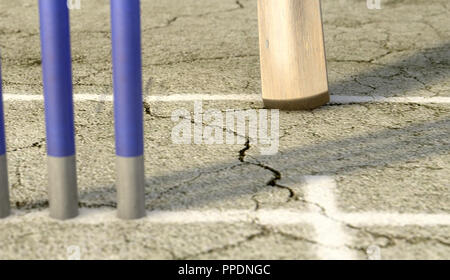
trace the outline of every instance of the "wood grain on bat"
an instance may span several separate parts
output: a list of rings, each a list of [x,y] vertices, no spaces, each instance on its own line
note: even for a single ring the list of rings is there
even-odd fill
[[[303,109],[312,109],[329,102],[327,74],[322,21],[320,0],[258,0],[258,7],[262,85],[263,99],[266,107],[292,110]]]

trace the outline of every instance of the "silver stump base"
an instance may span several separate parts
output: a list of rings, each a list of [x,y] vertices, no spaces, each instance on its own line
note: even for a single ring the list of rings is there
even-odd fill
[[[9,190],[8,176],[7,165],[7,160],[6,155],[1,155],[0,158],[0,218],[4,218],[10,215],[10,211]]]
[[[117,208],[117,215],[119,218],[129,220],[142,218],[146,216],[145,201],[145,181],[144,160],[144,156],[134,157],[122,157],[116,156],[116,168]]]
[[[50,216],[55,219],[64,220],[73,218],[78,216],[78,197],[77,188],[76,165],[76,156],[62,157],[54,157],[48,156],[48,178],[49,180],[48,185]]]

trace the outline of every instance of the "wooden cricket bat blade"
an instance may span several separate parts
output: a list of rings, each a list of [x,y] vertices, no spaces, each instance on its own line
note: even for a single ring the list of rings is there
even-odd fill
[[[329,102],[327,71],[320,0],[258,0],[259,35],[262,90],[263,99],[265,107],[286,110],[298,110],[313,109]]]

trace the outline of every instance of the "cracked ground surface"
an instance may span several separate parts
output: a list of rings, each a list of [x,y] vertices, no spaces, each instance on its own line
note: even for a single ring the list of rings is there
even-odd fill
[[[360,225],[340,220],[327,211],[326,207],[308,199],[301,176],[328,175],[336,181],[335,197],[338,210],[345,213],[374,212],[420,214],[450,214],[450,107],[446,104],[355,104],[326,106],[309,112],[280,112],[280,151],[274,156],[261,156],[259,145],[248,140],[235,145],[178,145],[171,142],[172,112],[181,108],[193,112],[193,102],[146,102],[143,106],[145,114],[146,202],[148,211],[246,211],[250,213],[286,209],[303,213],[312,208],[322,217],[340,226],[351,241],[343,246],[357,258],[366,260],[368,247],[375,245],[381,249],[381,257],[387,259],[450,259],[450,225]],[[322,0],[330,89],[333,95],[450,97],[450,6],[446,0],[382,1],[382,10],[368,10],[364,0]],[[60,223],[40,216],[0,221],[0,258],[67,258],[67,246],[81,246],[83,258],[180,259],[316,259],[321,248],[334,246],[318,241],[314,226],[309,223],[270,226],[256,219],[231,223],[150,224],[143,221],[126,222],[112,219],[90,223]],[[190,93],[203,94],[260,94],[260,87],[256,0],[142,0],[142,27],[144,94],[148,96]],[[45,210],[48,206],[46,187],[45,135],[43,103],[39,101],[7,101],[5,107],[12,209],[20,213]],[[110,101],[75,103],[77,154],[81,207],[94,209],[115,208],[113,111]],[[32,0],[0,1],[0,45],[3,63],[3,87],[6,94],[42,94],[37,4]],[[82,1],[82,9],[71,12],[74,93],[111,95],[111,76],[109,14],[109,0]],[[246,101],[203,101],[203,108],[224,111],[262,108],[262,103]]]

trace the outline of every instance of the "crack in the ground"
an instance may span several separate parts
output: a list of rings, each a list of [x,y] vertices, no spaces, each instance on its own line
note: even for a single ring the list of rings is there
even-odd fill
[[[254,211],[258,211],[260,209],[260,205],[261,203],[257,200],[256,195],[256,194],[252,196],[251,199],[255,204],[255,206]]]
[[[74,82],[74,86],[79,85],[84,85],[80,83],[82,82],[81,81],[88,78],[95,76],[99,74],[107,71],[111,69],[112,68],[108,65],[107,67],[104,67],[100,69],[95,70],[95,71],[85,75],[79,76],[74,76],[75,81]],[[93,84],[96,85],[98,84]]]
[[[315,240],[301,236],[294,235],[265,225],[259,224],[257,220],[254,220],[252,223],[260,228],[259,232],[244,237],[244,239],[228,244],[223,245],[218,247],[211,248],[197,253],[177,258],[183,260],[189,259],[196,258],[203,255],[207,255],[215,253],[220,253],[224,251],[232,249],[237,248],[244,244],[255,240],[273,235],[278,235],[287,239],[292,240],[305,242],[314,245],[327,248],[336,249],[340,249],[343,247],[336,246],[332,246],[318,242]],[[353,250],[358,251],[366,252],[366,248],[362,248],[351,246],[344,246],[345,248]]]
[[[21,166],[21,162],[19,158],[16,168],[15,173],[15,174],[17,181],[11,185],[11,189],[14,189],[18,187],[23,186],[22,181],[20,169]]]
[[[150,116],[155,118],[166,119],[171,119],[171,116],[158,115],[152,112],[150,103],[144,100],[143,103],[145,115],[146,114]],[[179,117],[182,118],[182,117],[183,116]]]
[[[37,36],[41,33],[37,32],[30,32],[19,29],[9,30],[4,30],[0,29],[0,35],[9,35],[20,34],[23,36],[18,38],[25,38],[30,37]]]
[[[292,234],[279,230],[275,230],[276,232],[277,233],[286,238],[298,241],[302,241],[314,245],[326,248],[338,250],[344,248],[351,250],[358,251],[365,253],[366,253],[366,248],[363,247],[353,246],[346,244],[343,246],[332,246],[328,244],[324,244],[316,241],[317,240],[310,239],[305,237]]]
[[[165,195],[177,189],[181,186],[187,183],[190,183],[196,180],[200,177],[205,174],[215,172],[213,173],[219,172],[226,169],[232,169],[243,164],[250,164],[258,166],[270,171],[276,175],[266,184],[275,187],[289,190],[289,199],[295,197],[295,193],[290,188],[277,184],[277,180],[281,179],[281,174],[276,170],[268,166],[264,166],[262,163],[257,164],[245,162],[246,152],[250,147],[250,139],[244,136],[237,133],[236,131],[230,130],[224,127],[220,127],[218,128],[222,128],[225,133],[232,133],[236,136],[246,138],[245,148],[239,151],[239,164],[234,165],[225,167],[220,169],[206,172],[199,172],[195,177],[176,185],[171,187],[160,194],[156,199],[161,199]],[[172,118],[169,116],[161,115],[157,115],[152,112],[150,103],[144,101],[144,110],[147,115],[158,118],[168,119]],[[260,207],[260,202],[257,200],[255,195],[251,197],[251,200],[255,202],[255,210],[258,210]],[[191,123],[196,124],[195,120],[182,117],[181,118],[185,119],[190,120]],[[211,127],[219,127],[213,125],[206,124],[202,122],[202,125]]]
[[[45,142],[45,139],[41,139],[40,141],[35,142],[30,145],[23,147],[14,148],[9,150],[6,151],[8,152],[14,152],[23,150],[27,149],[36,148],[41,148]]]
[[[172,61],[160,63],[153,63],[145,65],[147,66],[170,66],[179,64],[184,63],[192,63],[200,61],[208,61],[223,60],[227,59],[244,58],[255,57],[259,57],[259,54],[237,54],[239,55],[222,56],[208,57],[204,57],[190,58],[177,61]]]
[[[236,0],[235,3],[237,6],[238,4],[239,9],[243,9],[246,7],[238,0]]]
[[[80,208],[96,209],[101,208],[117,208],[117,203],[115,202],[111,202],[93,203],[81,201],[78,204]]]
[[[439,238],[435,238],[427,236],[415,236],[411,238],[406,236],[382,233],[367,229],[367,227],[362,227],[356,226],[350,223],[345,223],[341,221],[347,227],[351,229],[359,231],[365,233],[369,235],[374,239],[380,238],[384,238],[388,242],[385,244],[377,244],[381,248],[388,248],[396,246],[396,240],[400,240],[405,242],[411,245],[420,244],[418,243],[434,242],[440,244],[444,246],[450,246],[450,242],[445,241]]]
[[[144,101],[143,104],[145,113],[150,116],[153,117],[163,119],[171,119],[171,116],[165,115],[159,115],[152,112],[150,102]],[[242,135],[235,131],[230,129],[227,128],[229,127],[223,127],[221,126],[208,124],[202,121],[201,123],[204,127],[213,128],[219,128],[223,130],[223,132],[228,133],[234,134],[234,136],[242,138],[246,138],[246,136]],[[193,124],[201,124],[196,122],[193,118],[187,118],[183,116],[178,116],[179,118],[184,120],[188,120]],[[225,111],[221,111],[222,113]],[[204,115],[204,113],[201,114]]]
[[[243,165],[240,163],[234,165],[222,167],[218,169],[205,171],[198,171],[196,175],[180,183],[170,187],[167,189],[158,194],[157,197],[152,199],[153,202],[161,199],[166,195],[170,194],[171,192],[179,190],[179,188],[183,186],[184,185],[189,184],[195,181],[201,177],[206,174],[218,173],[223,171],[224,170],[231,169],[237,166]],[[155,210],[157,209],[152,207],[147,210]],[[178,194],[183,195],[182,191]]]
[[[418,237],[410,238],[403,236],[399,235],[385,234],[369,230],[365,227],[360,227],[355,225],[351,223],[348,223],[332,216],[327,213],[326,208],[317,203],[307,202],[315,205],[320,208],[319,214],[332,221],[340,224],[346,228],[349,229],[365,233],[372,237],[373,241],[379,238],[383,238],[389,241],[385,244],[377,244],[381,248],[387,248],[392,247],[396,245],[395,240],[401,240],[410,244],[416,244],[424,242],[435,242],[445,246],[450,246],[450,243],[442,240],[438,238],[424,237]],[[360,251],[366,254],[367,248],[359,246],[349,245],[351,244],[345,244],[345,247],[352,250]]]
[[[448,39],[445,35],[441,33],[441,31],[428,21],[423,17],[422,16],[422,20],[418,23],[420,23],[424,24],[431,28],[436,35],[437,35],[440,40],[444,41]]]
[[[240,160],[240,163],[229,166],[227,166],[214,170],[202,171],[198,171],[198,174],[191,178],[182,182],[182,183],[175,185],[160,193],[154,200],[160,199],[164,196],[178,189],[182,186],[193,182],[202,176],[206,174],[217,173],[227,169],[232,169],[243,164]],[[152,112],[150,103],[145,101],[143,103],[145,113],[152,117],[166,119],[170,119],[172,116],[158,115]],[[234,133],[236,137],[241,135],[233,131],[223,128],[224,132],[230,133]],[[186,118],[181,116],[182,119],[189,120],[192,124],[196,124],[195,120],[191,118]],[[208,125],[202,122],[202,125],[206,125],[210,127],[218,127],[214,126]]]
[[[176,259],[181,260],[185,260],[189,259],[196,258],[202,255],[206,255],[214,253],[219,252],[219,253],[230,249],[237,248],[243,244],[244,244],[251,241],[271,235],[273,233],[268,228],[264,226],[260,226],[260,231],[258,232],[244,237],[244,239],[230,244],[226,244],[222,246],[211,248],[207,250],[199,252],[194,254],[188,255],[178,258]],[[257,225],[256,222],[255,225]]]
[[[202,174],[200,171],[198,174],[191,178],[180,183],[170,187],[163,191],[158,194],[156,198],[152,199],[153,201],[153,203],[163,198],[164,196],[169,194],[174,191],[179,189],[183,185],[191,183],[196,180],[203,175]],[[182,191],[181,193],[180,191],[179,195],[183,195]],[[155,209],[157,208],[152,207],[151,209]]]
[[[248,138],[244,148],[239,151],[239,160],[243,163],[252,164],[270,171],[274,174],[274,177],[266,184],[289,190],[290,194],[288,201],[292,199],[296,201],[300,201],[306,204],[312,205],[318,208],[318,213],[328,219],[340,224],[346,228],[363,232],[369,235],[374,239],[379,238],[384,238],[388,240],[387,244],[381,245],[380,248],[388,248],[396,245],[395,240],[402,240],[410,244],[416,244],[422,242],[435,242],[445,246],[450,246],[450,243],[438,238],[424,237],[418,237],[410,238],[399,235],[389,235],[371,231],[363,227],[358,227],[329,215],[325,207],[317,203],[309,201],[296,194],[292,188],[278,184],[278,182],[282,177],[281,172],[274,169],[269,166],[262,164],[258,161],[256,163],[245,161],[247,151],[251,148],[249,139]],[[345,248],[361,252],[366,254],[367,247],[355,246],[349,244],[345,244]],[[318,245],[332,248],[332,246],[321,244],[313,240],[308,240],[303,237],[300,237],[292,235],[291,238],[299,238],[304,241]],[[257,211],[259,208],[259,204],[257,204]]]
[[[244,9],[246,7],[238,0],[235,1],[236,8],[232,8],[219,11],[215,11],[207,12],[199,14],[183,14],[175,16],[172,17],[167,20],[165,24],[146,28],[143,30],[144,32],[150,30],[165,28],[169,27],[179,19],[182,18],[198,18],[207,16],[217,14],[232,12],[238,10]]]
[[[364,87],[367,87],[371,89],[369,92],[366,92],[369,94],[377,89],[378,88],[369,84],[366,84],[360,81],[357,76],[354,76],[353,79],[353,81],[360,85]]]
[[[408,73],[406,69],[408,67],[401,67],[400,70],[400,74],[403,74],[404,77],[413,79],[422,85],[423,85],[424,89],[425,90],[430,92],[436,95],[438,93],[432,90],[431,86],[430,86],[426,83],[422,81],[416,76],[412,75],[413,74]]]
[[[49,201],[46,199],[45,199],[33,202],[20,201],[16,201],[15,204],[17,210],[32,210],[48,208],[49,206]],[[95,209],[102,208],[117,208],[117,203],[115,202],[106,202],[94,203],[82,201],[80,200],[78,203],[78,207],[81,208]]]
[[[289,194],[287,202],[288,202],[296,197],[296,195],[293,189],[289,187],[279,184],[278,181],[282,179],[281,172],[269,166],[264,164],[252,157],[252,159],[256,161],[256,162],[245,161],[246,155],[247,157],[246,153],[251,147],[250,142],[250,138],[249,140],[248,136],[245,145],[245,147],[239,151],[239,161],[246,164],[254,165],[269,171],[273,174],[273,176],[266,184],[267,186],[279,188],[284,190],[288,190]]]
[[[33,210],[37,209],[48,208],[49,206],[49,201],[47,200],[42,200],[31,203],[30,203],[22,201],[16,201],[15,204],[17,210]]]
[[[162,250],[166,252],[170,255],[173,260],[177,259],[177,257],[176,255],[171,249],[167,248],[154,246],[150,246],[146,244],[143,244],[143,248],[147,249],[145,250],[153,251]],[[131,243],[131,240],[130,241]]]

